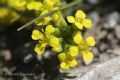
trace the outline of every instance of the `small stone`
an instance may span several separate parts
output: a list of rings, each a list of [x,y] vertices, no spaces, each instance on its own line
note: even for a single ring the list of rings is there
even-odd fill
[[[48,50],[44,52],[43,57],[46,58],[50,58],[51,53],[50,55],[51,52],[52,51]]]
[[[119,40],[120,38],[120,25],[119,25],[115,27],[115,34]]]
[[[117,44],[118,42],[118,40],[116,39],[114,34],[113,33],[109,33],[107,36],[107,38],[110,42],[111,45]]]
[[[106,17],[105,23],[103,25],[105,29],[113,29],[117,24],[119,20],[120,16],[118,12],[114,12],[110,14]]]
[[[100,42],[99,47],[100,52],[103,52],[108,49],[108,45],[105,43],[101,43]]]
[[[107,36],[107,32],[108,31],[104,30],[99,32],[101,34],[98,35],[99,39],[101,39],[105,38],[106,34]]]
[[[11,60],[12,56],[11,52],[9,51],[11,50],[4,50],[3,49],[2,54],[4,57],[6,61]]]
[[[36,55],[37,60],[40,61],[42,60],[42,56],[40,55]]]
[[[108,50],[107,52],[111,53],[117,56],[120,56],[120,49],[115,49],[113,50]]]
[[[31,54],[29,54],[25,56],[23,62],[25,63],[29,62],[29,59],[30,61],[33,57],[33,55]]]

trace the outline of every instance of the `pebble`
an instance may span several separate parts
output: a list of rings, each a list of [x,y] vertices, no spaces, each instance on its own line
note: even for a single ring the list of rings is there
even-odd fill
[[[117,24],[119,20],[120,16],[118,12],[113,12],[107,16],[107,19],[106,19],[104,24],[103,25],[104,28],[107,29],[113,29]]]
[[[115,34],[120,41],[120,25],[117,25],[115,28]]]
[[[103,52],[109,48],[108,44],[102,42],[99,44],[99,48],[100,52]]]
[[[120,56],[120,49],[114,49],[112,50],[108,50],[108,53],[111,53],[117,56]]]

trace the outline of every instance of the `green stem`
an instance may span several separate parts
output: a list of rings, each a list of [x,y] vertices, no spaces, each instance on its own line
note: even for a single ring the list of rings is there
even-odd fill
[[[41,15],[34,19],[24,25],[17,29],[17,31],[19,31],[27,27],[32,24],[36,21],[41,19],[54,13],[58,11],[60,11],[68,8],[80,3],[82,1],[80,0],[78,1],[76,1],[62,7],[56,10],[51,11],[45,14]]]

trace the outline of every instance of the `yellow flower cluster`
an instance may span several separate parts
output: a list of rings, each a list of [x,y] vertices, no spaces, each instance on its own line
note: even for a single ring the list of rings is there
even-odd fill
[[[65,24],[67,23],[62,17],[63,21],[60,25],[60,23],[58,23],[59,19],[62,16],[60,12],[54,13],[55,14],[51,16],[57,21],[55,23],[54,21],[50,24],[53,24],[51,25],[47,25],[46,23],[47,26],[43,28],[41,32],[38,30],[33,30],[32,35],[32,39],[34,40],[38,40],[39,42],[35,47],[35,52],[41,55],[42,53],[43,55],[46,46],[49,46],[53,49],[51,50],[58,53],[58,58],[60,62],[60,68],[66,70],[74,67],[78,64],[77,57],[80,55],[82,55],[84,61],[87,62],[91,61],[93,58],[94,57],[92,52],[90,52],[90,47],[93,47],[95,45],[95,41],[93,37],[91,36],[90,36],[85,39],[84,39],[82,35],[82,31],[83,27],[88,28],[90,28],[92,24],[91,20],[90,19],[86,19],[86,15],[82,10],[78,10],[75,15],[75,19],[73,16],[68,16],[67,19],[68,22],[74,24],[72,25],[61,25],[65,23]],[[45,2],[50,5],[56,5],[52,2],[51,1],[49,4],[49,0],[45,0],[48,1],[48,2]],[[57,0],[52,0],[55,1],[59,1]]]
[[[59,0],[0,0],[0,5],[3,5],[0,8],[0,18],[4,18],[3,19],[6,17],[7,14],[7,17],[10,17],[10,18],[7,19],[10,19],[6,21],[9,24],[12,22],[16,21],[17,20],[21,21],[22,23],[26,23],[26,21],[30,21],[30,19],[35,18],[41,15],[48,13],[48,12],[59,8],[64,4]],[[56,21],[58,21],[60,24],[61,20],[60,19],[62,16],[61,12],[57,12],[51,16],[45,17],[41,20],[36,21],[36,24],[40,26],[47,26],[51,20]],[[12,17],[9,16],[13,16],[13,13],[12,15],[11,12],[12,10],[12,14],[14,11],[14,14],[18,14],[16,16]],[[4,22],[2,23],[6,22],[3,20],[0,20],[0,21]],[[53,16],[57,16],[56,18]]]
[[[46,46],[50,46],[52,51],[58,53],[58,58],[60,62],[60,68],[66,70],[74,67],[78,64],[77,57],[80,55],[82,55],[83,60],[86,62],[88,62],[92,60],[93,58],[94,57],[92,52],[90,52],[90,47],[92,47],[95,45],[95,41],[93,37],[91,36],[90,36],[85,39],[83,38],[82,33],[83,28],[89,28],[92,26],[92,22],[91,20],[86,18],[86,14],[81,10],[78,10],[75,14],[75,16],[67,16],[67,18],[66,20],[64,19],[61,11],[58,11],[49,16],[45,17],[40,20],[38,20],[34,23],[38,26],[42,26],[41,27],[37,29],[41,29],[39,30],[36,29],[32,31],[32,36],[31,34],[32,39],[38,41],[38,43],[35,47],[34,50],[38,55],[42,55],[44,53]],[[16,20],[16,18],[19,18],[19,22],[21,18],[21,22],[24,21],[22,22],[28,21],[25,19],[30,19],[23,17],[37,17],[45,14],[51,11],[58,9],[64,5],[64,3],[59,0],[1,0],[0,3],[0,5],[6,4],[8,6],[0,8],[0,22],[4,21],[8,22]],[[35,15],[26,15],[30,13]],[[25,13],[21,15],[20,13]],[[11,21],[8,21],[9,20]],[[68,23],[70,24],[67,24]]]
[[[6,26],[9,22],[17,17],[19,17],[19,15],[14,11],[7,8],[0,8],[0,21],[2,24],[6,24]],[[7,17],[7,18],[6,19],[6,17]]]
[[[20,16],[19,18],[18,17],[18,16],[15,17],[17,18],[20,20],[18,21],[21,21],[22,23],[23,19],[25,19],[27,17],[32,17],[32,18],[35,17],[33,18],[40,16],[49,12],[50,11],[55,10],[61,7],[62,5],[63,7],[63,3],[59,0],[2,0],[1,2],[0,0],[0,5],[3,4],[1,5],[5,4],[5,6],[6,4],[5,9],[7,5],[7,8],[16,12],[17,15],[19,12],[20,12],[19,16]],[[62,15],[60,11],[59,11],[55,13],[50,16],[45,17],[41,20],[38,20],[34,23],[37,24],[39,26],[48,26],[46,25],[50,24],[51,20],[53,22],[57,22],[56,25],[60,25],[65,23],[65,22]],[[0,10],[2,13],[0,13],[0,17],[4,17],[5,18],[4,14],[5,16],[6,14],[6,10]],[[10,17],[11,15],[11,13],[10,15],[8,10],[7,12],[9,15]],[[33,14],[34,15],[29,15],[29,13]],[[21,12],[23,13],[25,13],[21,15]],[[26,21],[30,19],[30,18],[28,18]],[[11,21],[13,19],[12,17]]]
[[[7,14],[8,16],[8,10],[4,8],[0,8],[0,18],[4,18]]]
[[[92,26],[92,22],[91,20],[86,18],[86,14],[81,10],[78,10],[75,14],[75,16],[67,16],[67,21],[64,19],[61,11],[56,12],[49,16],[45,17],[40,20],[38,20],[34,23],[38,26],[42,26],[40,31],[36,29],[32,31],[32,36],[31,34],[32,39],[38,41],[38,43],[35,47],[34,50],[38,55],[42,55],[44,53],[46,46],[50,46],[52,50],[53,51],[57,53],[58,53],[58,58],[60,62],[60,68],[66,70],[74,67],[78,64],[77,57],[80,55],[82,55],[84,61],[87,62],[91,61],[93,58],[94,57],[92,52],[90,52],[90,47],[92,47],[95,45],[95,41],[93,37],[91,36],[90,36],[85,39],[83,38],[82,33],[82,29],[85,28],[89,28]],[[1,0],[0,3],[1,4],[6,4],[8,8],[0,8],[0,21],[4,21],[6,19],[5,21],[10,20],[15,20],[17,16],[24,17],[17,13],[20,12],[30,12],[36,14],[32,17],[35,17],[43,15],[51,11],[58,9],[65,4],[59,0]],[[24,14],[27,15],[27,13]],[[5,18],[6,16],[8,18]],[[71,24],[66,24],[69,23]],[[29,18],[29,15],[28,16]]]
[[[53,51],[58,52],[62,51],[61,44],[60,43],[60,39],[54,36],[53,33],[55,32],[55,28],[51,25],[48,25],[45,30],[45,32],[41,33],[41,32],[37,30],[33,30],[32,35],[32,39],[35,40],[39,40],[39,45],[38,43],[35,47],[35,51],[39,54],[42,54],[44,52],[46,45],[47,45],[51,46]]]
[[[33,1],[28,3],[27,5],[27,9],[30,10],[34,10],[36,13],[36,15],[42,15],[48,13],[48,12],[59,8],[62,4],[59,0],[43,0],[43,2],[37,1]],[[56,13],[51,16],[45,17],[41,20],[36,21],[36,24],[39,26],[43,26],[48,25],[51,20],[55,21],[59,20],[62,16],[60,12],[58,12]]]
[[[26,0],[8,0],[8,6],[17,10],[24,11],[26,8],[25,9],[27,2]]]
[[[72,56],[68,53],[60,53],[59,55],[58,53],[58,58],[60,61],[61,62],[60,67],[65,70],[69,69],[77,65],[78,63],[76,59],[74,59],[76,58]]]

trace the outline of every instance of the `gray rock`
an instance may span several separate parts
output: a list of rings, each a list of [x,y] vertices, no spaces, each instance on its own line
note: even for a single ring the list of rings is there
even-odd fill
[[[103,23],[104,28],[109,29],[113,29],[115,27],[119,20],[120,16],[118,12],[114,12],[110,14],[109,14],[106,19],[104,25]]]
[[[108,41],[109,40],[111,45],[117,44],[118,42],[118,38],[117,40],[113,32],[111,34],[110,32],[107,36]]]
[[[23,62],[26,63],[31,59],[32,59],[33,55],[32,57],[32,54],[27,54],[29,55],[25,56]]]
[[[115,57],[117,58],[114,58],[110,60],[103,63],[97,64],[86,68],[76,69],[72,70],[74,71],[70,71],[71,73],[72,74],[78,77],[75,78],[71,80],[119,80],[120,80],[120,64],[119,60],[120,62],[120,57]],[[70,80],[71,79],[64,79],[66,80]]]
[[[119,25],[117,26],[116,26],[115,30],[115,34],[119,40],[120,38],[120,25]]]
[[[105,43],[101,42],[99,45],[99,49],[102,53],[103,52],[108,49],[109,46]]]
[[[101,39],[105,38],[107,34],[108,34],[106,30],[102,30],[98,33],[101,35],[98,35],[99,39]]]
[[[112,55],[120,56],[120,48],[118,49],[109,50],[106,52],[110,53],[114,54]]]

